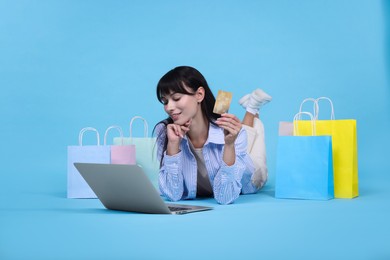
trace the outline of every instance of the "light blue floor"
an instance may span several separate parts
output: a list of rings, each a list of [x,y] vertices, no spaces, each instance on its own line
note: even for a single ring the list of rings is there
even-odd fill
[[[268,184],[263,192],[253,195],[242,196],[232,205],[225,206],[217,205],[213,199],[185,202],[189,204],[199,204],[216,207],[211,211],[178,216],[137,214],[105,210],[98,200],[94,199],[85,200],[65,199],[65,191],[66,175],[44,168],[40,170],[34,166],[33,171],[36,175],[24,174],[29,170],[9,172],[8,179],[3,180],[0,201],[0,259],[184,259],[197,259],[201,257],[205,259],[326,259],[390,259],[390,200],[389,179],[378,180],[374,177],[360,180],[360,197],[352,200],[337,199],[328,201],[281,200],[274,198],[272,182]]]

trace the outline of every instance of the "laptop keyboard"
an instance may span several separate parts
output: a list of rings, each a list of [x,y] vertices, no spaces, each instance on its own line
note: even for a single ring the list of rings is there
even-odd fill
[[[178,207],[172,206],[168,206],[168,208],[172,211],[176,211],[187,210],[190,208]]]

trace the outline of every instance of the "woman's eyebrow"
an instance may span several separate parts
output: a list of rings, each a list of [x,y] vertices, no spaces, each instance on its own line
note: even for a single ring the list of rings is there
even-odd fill
[[[164,98],[171,97],[177,94],[182,94],[178,92],[172,92],[170,93],[169,93],[165,95],[161,96],[161,98]]]
[[[170,94],[167,94],[159,96],[162,98],[160,99],[165,99],[170,96]]]

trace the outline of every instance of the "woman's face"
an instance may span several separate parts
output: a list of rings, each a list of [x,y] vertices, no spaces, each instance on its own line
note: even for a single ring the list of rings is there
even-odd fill
[[[164,109],[169,116],[171,117],[174,123],[179,125],[183,125],[189,121],[190,119],[194,118],[200,109],[196,95],[190,95],[179,93],[172,93],[168,95],[163,97],[162,96],[162,100],[164,105]]]

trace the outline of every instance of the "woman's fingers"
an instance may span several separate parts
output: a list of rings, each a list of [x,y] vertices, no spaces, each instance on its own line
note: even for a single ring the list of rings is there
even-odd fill
[[[189,124],[190,126],[190,122],[188,122],[184,125],[170,124],[167,126],[169,130],[171,130],[173,134],[179,137],[183,138],[184,136],[190,129]]]
[[[190,126],[192,122],[192,118],[184,124],[184,126],[189,127]]]
[[[191,118],[190,120],[185,123],[184,125],[180,126],[180,127],[182,131],[184,136],[190,129],[190,127],[192,120]]]
[[[181,131],[183,136],[182,137],[190,130],[190,128],[186,126],[181,126]]]
[[[237,136],[240,130],[239,128],[235,127],[227,126],[223,126],[225,127],[221,127],[225,130],[225,135],[227,135],[233,137]]]
[[[241,129],[242,125],[238,118],[234,115],[230,114],[222,114],[222,116],[221,117],[217,119],[216,123],[221,127],[230,132],[234,134],[234,133],[238,133]]]
[[[181,136],[181,131],[180,126],[174,124],[169,124],[167,127],[169,133],[170,131],[173,135],[177,136]]]
[[[242,127],[242,125],[240,121],[235,115],[229,114],[222,114],[220,118],[217,119],[216,123],[223,129],[224,129],[225,140],[225,144],[233,144],[235,141]]]

